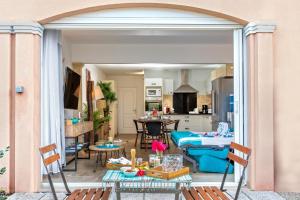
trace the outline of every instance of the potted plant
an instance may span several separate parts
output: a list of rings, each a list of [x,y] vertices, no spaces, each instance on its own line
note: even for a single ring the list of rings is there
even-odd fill
[[[103,97],[105,101],[105,108],[103,108],[104,116],[105,117],[109,116],[110,114],[110,107],[113,102],[117,101],[116,93],[112,90],[110,82],[105,82],[99,81],[101,82],[97,82],[97,86],[99,86],[103,94]]]
[[[105,82],[99,81],[101,82],[97,82],[97,86],[100,87],[101,90],[103,95],[103,99],[105,102],[105,106],[103,109],[104,118],[109,120],[103,123],[102,130],[104,132],[103,136],[104,137],[100,139],[108,140],[107,139],[110,129],[109,125],[109,121],[111,118],[110,116],[111,112],[110,107],[116,100],[117,102],[116,92],[113,91],[111,86],[111,82]]]
[[[109,131],[105,125],[108,124],[109,120],[110,120],[110,116],[106,116],[106,117],[101,115],[101,112],[97,110],[93,112],[93,122],[94,130],[96,131],[98,138],[96,139],[106,139],[107,136]]]
[[[5,191],[1,190],[1,187],[0,189],[0,200],[4,200],[8,198],[7,197]],[[6,153],[7,151],[8,153],[9,147],[7,147],[3,150],[0,150],[0,159],[4,157]],[[1,169],[0,167],[0,176],[4,174],[6,171],[6,167],[2,167]]]
[[[98,138],[96,138],[96,141],[100,139],[105,139],[106,131],[107,133],[106,127],[103,126],[110,120],[110,116],[106,116],[106,117],[102,115],[100,111],[97,110],[93,112],[93,128],[96,133],[96,136],[97,134]],[[83,120],[86,121],[87,121],[87,105],[85,104],[82,105],[84,106],[83,113]]]

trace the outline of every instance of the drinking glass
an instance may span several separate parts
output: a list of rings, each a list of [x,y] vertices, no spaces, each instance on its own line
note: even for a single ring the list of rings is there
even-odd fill
[[[183,156],[179,154],[168,154],[163,157],[162,167],[164,171],[168,172],[172,172],[177,171],[183,167]]]

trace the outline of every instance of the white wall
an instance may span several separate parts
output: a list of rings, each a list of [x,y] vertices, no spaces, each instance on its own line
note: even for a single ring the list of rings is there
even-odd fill
[[[189,70],[189,75],[188,73],[189,79],[188,83],[192,86],[199,91],[198,94],[199,95],[203,95],[210,94],[211,92],[211,75],[212,69],[191,69],[193,70]]]
[[[98,67],[93,64],[85,64],[83,68],[82,69],[82,103],[87,103],[86,94],[86,69],[88,69],[90,71],[91,75],[91,80],[94,81],[94,86],[96,86],[97,82],[102,80],[106,80],[106,74]]]
[[[232,63],[233,57],[233,49],[231,44],[74,44],[72,47],[72,62],[91,63]]]
[[[63,65],[64,67],[68,66],[68,67],[72,68],[72,50],[71,46],[72,46],[70,42],[67,38],[63,37],[62,38],[62,49]]]

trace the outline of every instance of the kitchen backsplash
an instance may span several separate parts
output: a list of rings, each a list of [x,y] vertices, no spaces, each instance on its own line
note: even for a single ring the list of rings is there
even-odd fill
[[[208,105],[208,108],[211,108],[211,104],[212,102],[211,98],[211,94],[207,94],[209,95],[198,95],[197,100],[197,105],[199,109],[202,109],[202,105]],[[171,107],[173,107],[173,96],[171,95],[164,95],[163,98],[163,106],[167,105]]]
[[[163,106],[167,105],[168,106],[171,108],[173,107],[173,96],[171,95],[164,95],[163,98]]]
[[[201,110],[202,106],[203,105],[208,105],[208,108],[211,108],[212,101],[211,96],[211,94],[207,94],[209,95],[199,95],[197,98],[197,104],[198,108],[200,108]]]

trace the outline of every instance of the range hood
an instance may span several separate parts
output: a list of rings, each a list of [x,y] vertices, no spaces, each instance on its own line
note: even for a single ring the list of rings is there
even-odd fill
[[[180,72],[181,81],[181,85],[173,92],[176,93],[196,93],[199,91],[197,90],[188,84],[188,70],[186,69],[182,69]]]

